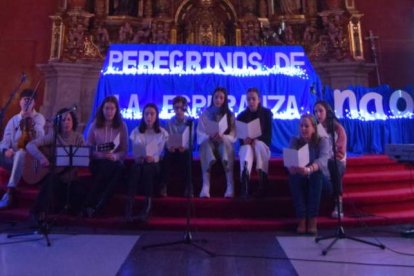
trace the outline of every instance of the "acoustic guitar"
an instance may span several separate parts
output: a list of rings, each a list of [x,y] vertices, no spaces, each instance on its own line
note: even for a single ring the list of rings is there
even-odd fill
[[[25,159],[25,163],[22,175],[22,179],[28,184],[33,185],[38,183],[44,179],[50,172],[50,168],[41,166],[40,162],[30,154],[31,153],[26,152]],[[113,150],[115,148],[115,144],[112,142],[108,142],[110,143],[106,143],[94,146],[81,146],[89,148],[89,159],[93,151],[104,152]],[[41,147],[40,149],[43,154],[50,160],[51,154],[51,147]],[[64,172],[71,167],[67,166],[65,167],[55,167],[55,173],[59,175]]]

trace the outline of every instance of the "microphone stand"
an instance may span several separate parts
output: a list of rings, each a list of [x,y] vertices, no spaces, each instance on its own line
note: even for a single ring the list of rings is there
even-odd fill
[[[47,194],[46,199],[48,204],[45,213],[45,218],[41,221],[37,221],[38,225],[37,224],[37,229],[31,232],[25,232],[12,234],[8,234],[6,238],[10,238],[30,235],[34,235],[41,234],[45,239],[48,247],[52,246],[49,237],[51,230],[51,225],[53,224],[48,221],[48,213],[52,195],[53,191],[54,182],[56,175],[56,155],[57,137],[59,128],[61,124],[60,123],[62,116],[58,115],[53,119],[54,125],[54,136],[50,151],[51,154],[49,170],[50,170],[50,174],[47,180],[43,185],[47,185]]]
[[[186,180],[186,187],[188,192],[186,194],[187,199],[186,222],[186,229],[184,234],[184,238],[181,240],[171,242],[161,243],[146,246],[142,247],[143,250],[160,247],[180,244],[184,244],[191,245],[196,248],[204,252],[211,257],[217,256],[216,254],[210,251],[195,243],[196,242],[192,238],[190,220],[191,214],[191,210],[193,206],[192,201],[193,190],[192,179],[192,172],[193,150],[193,137],[192,133],[194,124],[193,119],[190,117],[188,117],[186,123],[189,128],[188,159],[187,169],[188,169]],[[205,242],[205,240],[201,240],[197,242]]]
[[[332,145],[333,157],[333,161],[329,167],[329,160],[328,163],[328,168],[330,172],[331,176],[331,181],[334,187],[334,190],[336,202],[336,207],[338,211],[337,222],[337,228],[335,234],[324,237],[316,237],[315,242],[317,243],[322,240],[333,239],[329,245],[324,249],[322,251],[322,255],[326,255],[336,242],[341,239],[348,239],[359,242],[385,249],[385,245],[375,243],[358,238],[350,236],[345,233],[340,212],[340,178],[337,164],[338,162],[336,152],[336,144],[334,132],[335,130],[334,126],[335,118],[333,112],[327,112],[328,128],[328,133],[330,137]]]
[[[15,96],[23,83],[26,81],[26,75],[24,74],[22,74],[19,84],[16,86],[14,90],[12,90],[8,99],[4,106],[1,108],[0,113],[0,129],[3,130],[3,123],[4,115],[10,105],[12,100]]]

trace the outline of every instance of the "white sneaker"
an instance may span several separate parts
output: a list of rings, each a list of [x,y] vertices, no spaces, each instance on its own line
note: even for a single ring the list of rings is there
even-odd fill
[[[202,198],[210,198],[210,194],[209,189],[210,188],[204,187],[204,184],[203,187],[200,193],[199,197]]]
[[[5,193],[4,193],[1,200],[0,201],[0,209],[6,208],[10,206],[11,202],[10,194],[7,192]]]
[[[232,186],[228,185],[226,189],[226,191],[224,195],[225,198],[233,198],[234,196],[234,190]]]

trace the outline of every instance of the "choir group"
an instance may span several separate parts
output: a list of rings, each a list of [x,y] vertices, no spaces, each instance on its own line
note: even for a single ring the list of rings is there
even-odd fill
[[[71,211],[90,217],[100,216],[122,179],[126,179],[127,200],[125,211],[126,220],[146,222],[150,216],[153,195],[167,196],[169,171],[181,165],[186,185],[184,195],[193,196],[192,180],[187,166],[191,165],[193,147],[192,142],[196,141],[198,146],[202,173],[202,186],[199,197],[210,198],[210,186],[215,184],[211,177],[212,165],[219,159],[225,173],[226,183],[225,198],[235,197],[233,168],[235,159],[235,143],[239,142],[238,154],[240,165],[240,197],[247,198],[251,196],[250,178],[254,164],[259,178],[258,186],[254,190],[254,196],[264,196],[268,180],[272,133],[272,112],[260,104],[260,91],[254,87],[246,91],[247,108],[237,116],[229,109],[227,89],[218,86],[213,92],[210,105],[201,114],[197,124],[185,114],[189,104],[185,97],[177,96],[172,100],[175,115],[163,127],[160,122],[158,107],[152,103],[145,104],[139,125],[129,133],[121,114],[117,98],[113,96],[107,96],[100,105],[88,130],[86,141],[77,129],[78,123],[75,111],[67,108],[59,110],[53,120],[54,127],[45,134],[45,118],[34,109],[36,95],[33,90],[25,89],[20,94],[20,112],[11,118],[6,125],[1,143],[0,165],[10,171],[7,189],[0,202],[0,209],[13,207],[17,203],[16,190],[26,168],[32,166],[31,155],[39,168],[48,171],[40,182],[40,190],[30,214],[40,222],[53,210],[70,206]],[[298,150],[307,144],[309,161],[305,166],[289,166],[289,185],[298,222],[297,234],[315,234],[317,230],[317,218],[323,188],[330,188],[337,202],[332,217],[343,216],[342,203],[342,179],[346,164],[346,132],[335,116],[330,106],[324,101],[317,101],[314,106],[314,114],[303,114],[300,119],[298,137],[292,137],[289,148]],[[94,177],[91,185],[80,185],[76,166],[58,167],[56,148],[65,147],[87,147],[91,149],[90,171]],[[145,197],[145,204],[138,214],[134,214],[134,198],[140,188]],[[129,140],[132,146],[133,164],[126,170],[124,160],[128,154]],[[246,131],[240,125],[254,124],[253,135],[241,133]]]

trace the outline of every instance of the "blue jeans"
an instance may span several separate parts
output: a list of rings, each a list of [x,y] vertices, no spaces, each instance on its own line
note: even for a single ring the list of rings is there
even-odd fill
[[[309,177],[300,175],[299,174],[289,175],[289,184],[294,206],[297,218],[310,218],[318,216],[322,188],[323,180],[323,175],[321,171],[313,172]]]

